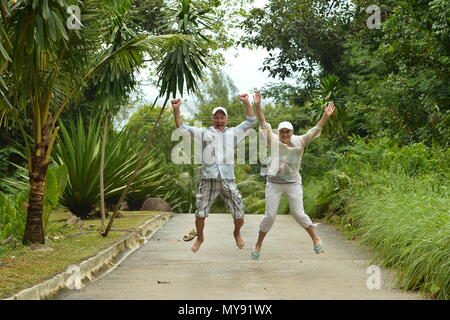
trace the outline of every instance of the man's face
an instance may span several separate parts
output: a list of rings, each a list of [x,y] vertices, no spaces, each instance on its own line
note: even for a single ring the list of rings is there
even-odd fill
[[[286,128],[283,128],[279,130],[279,137],[281,142],[284,143],[288,143],[290,140],[293,134],[293,131]]]
[[[228,117],[224,114],[224,112],[219,110],[213,115],[212,119],[214,127],[215,128],[220,131],[223,131],[225,128],[227,124]]]

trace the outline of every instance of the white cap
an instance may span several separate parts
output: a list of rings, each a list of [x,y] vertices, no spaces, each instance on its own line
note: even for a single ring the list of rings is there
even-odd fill
[[[226,109],[222,107],[217,107],[213,109],[212,114],[213,116],[216,112],[221,111],[227,116],[228,116]]]
[[[293,131],[293,126],[290,122],[286,121],[281,122],[278,126],[278,130],[282,129],[283,128],[289,129],[289,130]]]

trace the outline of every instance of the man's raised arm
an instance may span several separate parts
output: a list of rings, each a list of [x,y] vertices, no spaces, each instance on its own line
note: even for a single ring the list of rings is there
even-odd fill
[[[246,113],[247,117],[246,121],[243,122],[236,127],[239,129],[244,130],[244,133],[245,132],[256,124],[256,118],[251,105],[249,101],[249,96],[246,92],[245,94],[240,94],[238,97],[243,104],[246,109]]]
[[[181,104],[181,100],[182,99],[179,98],[171,100],[172,107],[176,125],[177,129],[178,128],[183,125],[183,120],[181,116],[180,108]]]
[[[183,136],[189,136],[189,135],[195,138],[196,140],[201,141],[201,139],[203,128],[199,128],[194,126],[190,126],[186,125],[183,120],[181,115],[180,108],[182,102],[180,98],[179,98],[171,100],[174,115],[175,121],[177,128],[177,132],[181,134]]]

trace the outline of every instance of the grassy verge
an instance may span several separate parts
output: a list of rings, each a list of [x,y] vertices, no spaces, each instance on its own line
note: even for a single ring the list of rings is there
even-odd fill
[[[333,188],[333,184],[325,178],[314,180],[305,186],[305,206],[317,217],[323,217],[326,210],[325,219],[331,222],[340,224],[347,237],[358,240],[371,249],[374,255],[373,263],[392,268],[398,273],[397,286],[407,290],[418,290],[427,297],[446,300],[450,299],[450,223],[448,185],[441,176],[430,174],[412,177],[405,174],[382,171],[366,171],[352,177],[347,176],[345,186],[339,189]]]
[[[450,149],[436,146],[428,147],[421,143],[400,146],[390,138],[368,139],[352,137],[349,144],[333,155],[329,165],[319,177],[311,176],[306,179],[304,189],[306,210],[312,217],[321,218],[340,226],[348,237],[359,240],[373,251],[374,257],[372,263],[392,268],[396,271],[398,278],[397,286],[407,290],[418,290],[428,297],[446,300],[450,298],[450,199]]]
[[[159,212],[144,212],[122,211],[122,217],[116,219],[112,230],[107,238],[99,236],[100,219],[82,221],[85,225],[81,228],[65,224],[66,220],[73,215],[68,212],[56,212],[51,215],[46,240],[46,246],[53,247],[53,251],[36,251],[21,245],[3,247],[0,253],[0,298],[4,298],[9,295],[36,284],[64,270],[69,266],[87,258],[108,247],[130,232],[134,227],[138,227]]]

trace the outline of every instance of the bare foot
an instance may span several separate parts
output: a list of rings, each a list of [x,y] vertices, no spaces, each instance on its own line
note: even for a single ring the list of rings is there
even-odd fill
[[[202,243],[203,243],[203,238],[201,241],[198,237],[196,241],[194,244],[191,249],[193,253],[196,253],[199,249]]]
[[[240,233],[234,233],[234,235],[237,247],[240,249],[242,249],[245,245],[244,241]]]

